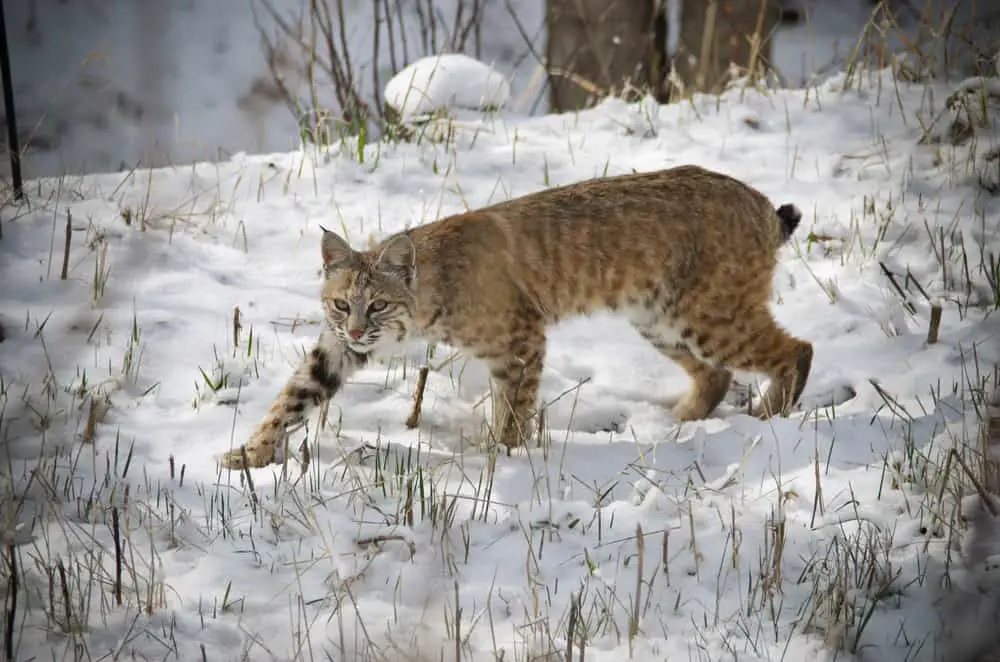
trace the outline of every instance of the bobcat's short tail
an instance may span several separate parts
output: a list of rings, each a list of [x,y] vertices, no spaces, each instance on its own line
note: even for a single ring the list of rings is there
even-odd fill
[[[793,204],[783,204],[776,209],[776,213],[780,221],[780,244],[787,242],[801,221],[802,214],[798,207]]]

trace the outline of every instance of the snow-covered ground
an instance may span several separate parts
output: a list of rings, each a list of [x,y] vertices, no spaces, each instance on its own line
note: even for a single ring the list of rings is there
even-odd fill
[[[165,169],[31,181],[30,202],[3,210],[0,383],[8,536],[17,542],[16,659],[305,660],[566,660],[568,646],[592,661],[837,659],[932,660],[937,651],[942,577],[964,585],[955,552],[962,530],[954,504],[973,490],[958,466],[970,467],[983,393],[993,386],[1000,347],[1000,200],[984,193],[996,126],[962,146],[918,142],[947,88],[898,82],[886,70],[789,92],[741,90],[668,107],[608,100],[590,112],[533,118],[503,113],[461,123],[448,142],[340,144],[328,151],[306,150]],[[799,412],[763,423],[725,404],[706,421],[677,425],[663,404],[684,390],[687,379],[619,320],[603,314],[564,323],[552,331],[542,389],[548,426],[543,447],[492,457],[463,436],[476,427],[487,382],[483,366],[436,348],[418,430],[405,428],[423,347],[358,373],[308,435],[311,465],[253,471],[249,477],[217,471],[216,456],[243,441],[319,330],[319,225],[345,233],[355,245],[446,214],[583,178],[689,163],[723,170],[807,212],[776,276],[773,310],[789,331],[814,343],[817,357]],[[943,306],[937,343],[926,342],[934,302]]]

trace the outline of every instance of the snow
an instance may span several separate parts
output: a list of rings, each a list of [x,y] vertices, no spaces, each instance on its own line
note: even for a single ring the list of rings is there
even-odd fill
[[[126,171],[142,159],[143,165],[165,166],[231,157],[234,153],[284,151],[299,147],[298,115],[287,107],[271,77],[255,20],[280,47],[279,72],[297,100],[313,105],[303,53],[278,31],[262,0],[185,0],[181,2],[137,3],[131,0],[37,0],[6,3],[5,9],[22,145],[32,143],[24,158],[25,174],[32,177],[116,170]],[[397,69],[424,56],[448,51],[456,25],[460,0],[361,2],[341,2],[348,18],[335,36],[344,39],[358,91],[370,103]],[[479,3],[484,30],[468,35],[465,52],[491,64],[509,80],[515,107],[524,113],[538,106],[542,95],[537,74],[539,63],[532,53],[544,53],[544,4],[534,0]],[[307,3],[302,0],[266,0],[284,20],[299,26]],[[316,75],[318,104],[335,109],[340,107],[327,75]],[[435,15],[435,44],[430,44],[428,7]],[[463,22],[471,17],[467,6]]]
[[[422,58],[405,67],[386,84],[384,98],[387,103],[399,112],[402,119],[406,120],[438,111],[454,109],[478,110],[502,108],[510,99],[510,86],[505,77],[490,66],[462,54],[447,54]]]
[[[934,144],[943,144],[942,156],[952,162],[966,164],[965,168],[976,175],[983,189],[995,193],[1000,192],[1000,141],[996,140],[1000,132],[1000,78],[975,77],[960,81],[944,103],[945,107],[928,125],[925,141]]]
[[[358,143],[355,137],[333,146],[160,169],[30,181],[28,203],[3,207],[0,373],[7,535],[19,539],[20,592],[15,658],[94,659],[241,660],[438,660],[524,660],[565,655],[568,633],[593,661],[834,659],[935,660],[943,576],[960,577],[954,490],[974,491],[959,470],[942,470],[947,452],[975,439],[977,398],[992,385],[1000,347],[994,262],[1000,251],[1000,204],[958,160],[962,146],[924,144],[917,113],[934,117],[952,90],[895,81],[884,71],[835,77],[809,90],[737,90],[672,106],[610,100],[579,114],[530,117],[504,112],[481,116],[446,143]],[[776,274],[773,311],[791,333],[815,343],[814,367],[799,412],[763,423],[724,403],[710,419],[678,426],[665,406],[688,386],[682,371],[651,350],[625,323],[606,314],[571,320],[551,331],[541,398],[547,405],[548,445],[492,457],[463,436],[478,425],[488,381],[481,365],[436,348],[419,429],[405,428],[424,346],[358,373],[332,405],[321,430],[315,416],[308,432],[311,466],[300,476],[296,463],[243,475],[217,472],[216,456],[243,441],[319,331],[320,225],[345,233],[355,247],[413,224],[578,179],[689,163],[727,172],[806,212]],[[938,343],[925,342],[933,301],[944,305]],[[67,218],[72,224],[65,279],[61,279]],[[962,604],[984,600],[971,590]]]

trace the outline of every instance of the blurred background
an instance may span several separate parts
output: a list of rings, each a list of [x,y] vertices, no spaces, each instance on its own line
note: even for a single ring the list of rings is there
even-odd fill
[[[380,132],[387,122],[382,90],[392,75],[421,56],[451,52],[465,53],[495,67],[510,79],[513,95],[504,112],[522,114],[570,111],[592,105],[608,94],[637,98],[648,93],[665,103],[700,91],[717,92],[737,78],[793,87],[815,84],[856,64],[907,67],[910,75],[964,77],[992,68],[1000,41],[1000,4],[983,0],[654,0],[5,0],[5,11],[23,167],[26,178],[224,159],[238,152],[282,152],[302,146],[303,124],[319,110],[333,117],[345,133]]]

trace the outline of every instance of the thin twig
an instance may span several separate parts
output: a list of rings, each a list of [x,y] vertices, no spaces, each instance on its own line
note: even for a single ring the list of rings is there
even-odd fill
[[[19,589],[19,574],[16,551],[13,543],[9,543],[7,547],[9,572],[8,593],[10,597],[8,610],[6,615],[5,626],[5,662],[14,662],[14,635],[17,613],[17,604]]]
[[[940,326],[942,313],[942,307],[940,303],[936,303],[932,305],[928,331],[926,342],[928,345],[935,344],[938,340]]]
[[[407,428],[413,429],[418,426],[421,413],[423,398],[426,386],[426,382],[429,371],[429,367],[425,365],[420,368],[415,389],[414,402],[411,412],[406,422]]]
[[[64,281],[67,280],[70,254],[72,226],[72,218],[71,211],[67,209],[65,229],[65,236],[63,258],[60,279]]]

